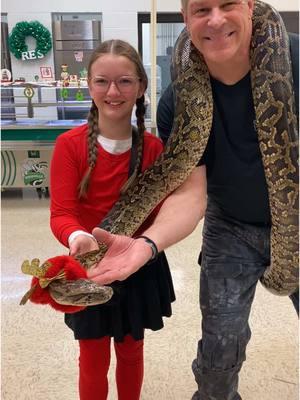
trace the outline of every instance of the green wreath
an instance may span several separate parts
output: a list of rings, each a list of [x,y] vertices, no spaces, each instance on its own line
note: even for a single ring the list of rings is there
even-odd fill
[[[44,56],[52,47],[52,41],[51,34],[47,28],[37,21],[28,22],[24,21],[16,24],[11,33],[9,37],[9,45],[10,51],[14,54],[17,59],[22,59],[22,53],[28,51],[28,47],[25,42],[25,38],[28,36],[31,36],[36,39],[36,46],[35,53],[37,57],[41,54]]]

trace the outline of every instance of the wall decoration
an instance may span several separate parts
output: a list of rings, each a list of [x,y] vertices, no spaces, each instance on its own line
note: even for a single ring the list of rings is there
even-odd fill
[[[24,90],[24,95],[26,98],[30,98],[31,99],[34,95],[35,93],[31,85],[27,85]]]
[[[87,82],[87,78],[88,72],[86,68],[84,67],[83,69],[79,71],[80,77],[79,82],[81,84],[79,85],[83,87],[87,87],[88,86]]]
[[[75,51],[74,54],[75,60],[78,62],[82,62],[83,60],[83,51]]]
[[[75,97],[77,101],[83,101],[84,99],[84,95],[81,89],[79,88],[77,92],[76,93]]]
[[[48,162],[46,161],[42,161],[38,159],[26,159],[28,160],[24,160],[22,167],[22,174],[25,186],[27,185],[34,186],[38,186],[42,185],[46,177],[46,173],[45,170],[48,169]]]
[[[32,103],[32,97],[33,97],[35,93],[31,85],[27,85],[24,90],[24,95],[27,99],[27,114],[28,118],[33,118],[34,116],[34,109]]]
[[[84,67],[83,69],[79,71],[80,77],[80,78],[85,79],[87,79],[88,75],[88,72],[86,68]]]
[[[16,180],[17,170],[16,158],[14,152],[10,150],[1,150],[1,186],[3,187],[7,187],[12,186],[14,185]]]
[[[10,70],[9,70],[5,68],[3,69],[1,69],[1,82],[11,82],[12,75],[11,74]]]
[[[76,84],[77,87],[78,81],[78,76],[75,74],[69,76],[70,84]]]
[[[51,50],[52,46],[52,39],[51,34],[48,29],[39,22],[35,21],[29,22],[24,21],[16,24],[9,36],[9,45],[10,51],[14,54],[17,59],[28,60],[32,60],[42,58]],[[26,44],[25,40],[27,36],[32,36],[36,41],[36,49],[28,51],[28,47]]]
[[[61,67],[62,70],[61,75],[62,85],[65,87],[69,86],[70,76],[68,70],[68,65],[66,64],[62,64]]]
[[[60,94],[63,100],[67,100],[69,96],[68,89],[65,87],[64,87],[60,90]]]
[[[45,79],[45,78],[49,79],[47,78],[53,78],[52,68],[50,67],[40,67],[41,77]]]

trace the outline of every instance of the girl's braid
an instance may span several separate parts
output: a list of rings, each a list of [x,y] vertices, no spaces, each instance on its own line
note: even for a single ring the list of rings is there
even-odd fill
[[[89,112],[87,120],[88,120],[88,167],[87,171],[81,181],[79,185],[79,198],[86,196],[88,188],[91,173],[96,164],[98,152],[97,145],[97,137],[99,133],[98,122],[98,111],[97,107],[92,100],[92,105]]]
[[[138,137],[137,152],[137,156],[135,165],[134,170],[132,174],[121,189],[122,194],[130,187],[137,176],[139,172],[141,172],[142,165],[143,149],[144,138],[145,126],[145,118],[144,120],[146,110],[145,103],[144,104],[145,99],[144,95],[136,100],[136,115],[137,119]]]

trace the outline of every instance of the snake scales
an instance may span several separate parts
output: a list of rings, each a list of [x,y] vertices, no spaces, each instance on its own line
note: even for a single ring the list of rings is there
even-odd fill
[[[271,263],[261,280],[264,286],[276,294],[285,295],[293,293],[298,287],[298,180],[297,122],[289,48],[289,38],[279,15],[271,6],[256,0],[253,18],[253,33],[250,52],[251,62],[251,78],[258,136],[268,189],[272,222],[271,237]],[[211,130],[213,114],[213,101],[209,73],[202,57],[192,43],[185,29],[180,35],[175,45],[172,63],[172,80],[176,100],[175,119],[171,135],[164,152],[154,164],[137,178],[103,221],[101,227],[112,233],[132,236],[158,203],[179,186],[189,175],[196,166],[206,147]],[[101,246],[99,250],[79,256],[78,260],[87,268],[102,258],[106,250]],[[58,281],[50,285],[64,285],[68,283]]]

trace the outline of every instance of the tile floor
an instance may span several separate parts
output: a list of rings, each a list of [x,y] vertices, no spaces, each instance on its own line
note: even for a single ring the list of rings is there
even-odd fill
[[[30,278],[20,273],[20,267],[23,260],[37,257],[44,260],[52,256],[66,253],[65,249],[54,239],[49,228],[49,199],[43,197],[39,199],[34,190],[20,192],[3,192],[2,199],[2,349],[1,355],[2,369],[2,400],[77,400],[77,345],[71,333],[64,324],[63,315],[49,308],[30,304],[19,306],[18,302],[29,286]],[[167,251],[176,290],[177,300],[173,308],[173,316],[166,320],[165,328],[158,332],[147,332],[145,340],[145,378],[141,400],[189,400],[196,389],[190,365],[195,354],[197,341],[200,334],[200,315],[198,305],[198,291],[199,269],[196,262],[201,239],[201,224],[191,236]],[[240,375],[240,390],[243,400],[298,400],[298,322],[291,303],[288,298],[275,296],[269,293],[259,284],[251,315],[252,338],[247,353],[247,360]],[[113,359],[110,374],[110,391],[109,400],[117,400],[113,375],[114,363]]]

